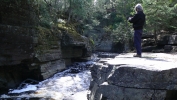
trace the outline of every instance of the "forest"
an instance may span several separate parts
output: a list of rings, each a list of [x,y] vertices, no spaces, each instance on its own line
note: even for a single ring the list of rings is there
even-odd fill
[[[148,33],[152,34],[156,36],[157,34],[165,32],[166,33],[172,34],[176,32],[177,28],[177,20],[176,22],[177,16],[177,1],[175,0],[30,0],[29,3],[33,4],[34,10],[35,8],[39,19],[39,25],[43,27],[50,28],[56,25],[60,22],[66,23],[67,25],[72,24],[77,30],[81,35],[89,36],[93,41],[98,37],[97,34],[89,34],[85,31],[87,30],[91,30],[100,27],[102,28],[104,32],[102,32],[102,38],[98,38],[103,40],[107,37],[111,37],[115,42],[121,41],[125,41],[132,38],[132,29],[131,24],[127,22],[127,18],[135,14],[134,7],[137,3],[141,3],[143,6],[144,12],[146,15],[146,22],[144,30],[144,34]],[[17,0],[18,3],[19,0]]]
[[[45,28],[50,29],[57,26],[63,29],[67,29],[67,27],[70,27],[77,31],[80,34],[89,37],[92,42],[95,46],[99,45],[99,42],[103,41],[109,38],[114,42],[124,42],[128,41],[132,39],[133,30],[132,29],[132,24],[128,23],[127,18],[135,14],[134,6],[139,3],[141,3],[143,7],[144,11],[146,15],[146,21],[143,34],[149,34],[154,35],[155,41],[158,34],[164,33],[167,34],[175,34],[177,27],[177,1],[175,0],[23,0],[25,1],[19,0],[3,0],[9,7],[16,6],[17,8],[24,4],[24,6],[28,3],[32,7],[31,11],[35,12],[37,25]],[[96,30],[98,32],[93,32],[92,30]],[[95,41],[98,41],[96,44]]]

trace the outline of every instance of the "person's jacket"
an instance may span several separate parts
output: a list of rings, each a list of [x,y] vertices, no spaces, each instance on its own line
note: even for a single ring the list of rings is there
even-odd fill
[[[133,23],[133,26],[134,30],[139,30],[143,29],[143,27],[145,23],[145,15],[142,11],[138,11],[133,17],[128,20],[130,23]]]

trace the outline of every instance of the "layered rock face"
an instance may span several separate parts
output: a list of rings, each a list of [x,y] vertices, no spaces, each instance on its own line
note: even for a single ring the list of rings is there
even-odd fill
[[[158,45],[163,45],[164,47],[164,51],[167,52],[177,52],[177,35],[170,35],[166,34],[164,35],[159,35],[158,38]]]
[[[22,2],[17,7],[17,2],[13,1],[11,3],[7,1],[3,0],[0,3],[1,14],[0,15],[0,56],[0,89],[4,89],[11,88],[16,86],[23,80],[30,75],[30,72],[27,66],[28,65],[21,63],[27,60],[32,59],[34,55],[34,38],[33,38],[37,32],[34,28],[30,27],[31,26],[36,25],[35,18],[36,17],[33,10],[32,9],[26,2],[26,0]]]
[[[177,72],[177,66],[176,64],[177,60],[176,55],[168,54],[152,54],[148,53],[150,54],[145,54],[144,53],[143,58],[134,58],[133,59],[132,54],[121,55],[117,56],[114,58],[101,59],[92,67],[91,72],[93,80],[91,82],[90,89],[91,93],[88,95],[88,99],[91,100],[176,100],[177,98],[176,94],[177,92],[177,75],[176,70]]]
[[[143,34],[142,39],[142,51],[145,52],[157,52],[155,53],[162,52],[166,52],[164,53],[171,52],[177,52],[177,36],[176,34],[172,34],[160,33],[161,34],[157,35],[157,40],[155,43],[155,39],[154,37],[156,36],[149,34],[151,35],[145,34]]]
[[[79,35],[78,37],[83,39],[76,41],[72,35],[67,35],[70,33],[63,33],[64,31],[57,28],[53,28],[49,29],[38,26],[38,19],[36,14],[33,8],[34,7],[29,0],[10,1],[2,0],[0,6],[2,11],[0,14],[0,91],[6,89],[13,88],[19,85],[23,81],[28,78],[39,80],[43,80],[48,78],[52,76],[56,73],[65,69],[66,69],[67,65],[72,64],[71,59],[76,58],[84,58],[90,56],[91,50],[90,46],[88,39],[83,37]],[[65,36],[69,37],[66,39],[61,39]],[[62,45],[62,43],[67,43],[67,45]],[[65,62],[68,60],[71,62],[69,63]],[[73,40],[71,43],[67,41]]]
[[[90,40],[89,39],[85,37],[80,35],[73,32],[69,33],[67,32],[63,32],[61,43],[62,57],[65,60],[66,66],[71,64],[73,60],[74,61],[76,59],[83,59],[83,60],[88,58],[90,57],[92,53],[92,49]]]

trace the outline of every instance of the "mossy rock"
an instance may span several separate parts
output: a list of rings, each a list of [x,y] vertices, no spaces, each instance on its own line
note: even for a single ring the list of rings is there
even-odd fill
[[[72,24],[68,24],[60,23],[59,25],[58,23],[58,28],[62,30],[63,32],[64,33],[70,37],[73,41],[80,42],[84,42],[84,40],[81,35],[77,32],[74,25]]]
[[[44,52],[47,51],[51,49],[53,49],[53,47],[59,47],[54,49],[60,49],[60,46],[58,42],[60,41],[59,33],[60,35],[59,31],[54,30],[45,28],[43,27],[38,27],[36,28],[38,32],[37,33],[38,43],[36,47],[35,48],[35,52],[38,54],[46,53]]]

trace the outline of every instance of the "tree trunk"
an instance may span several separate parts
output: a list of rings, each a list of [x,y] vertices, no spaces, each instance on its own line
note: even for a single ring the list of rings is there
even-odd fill
[[[157,44],[157,34],[156,23],[155,23],[154,36],[155,40],[155,44]]]

